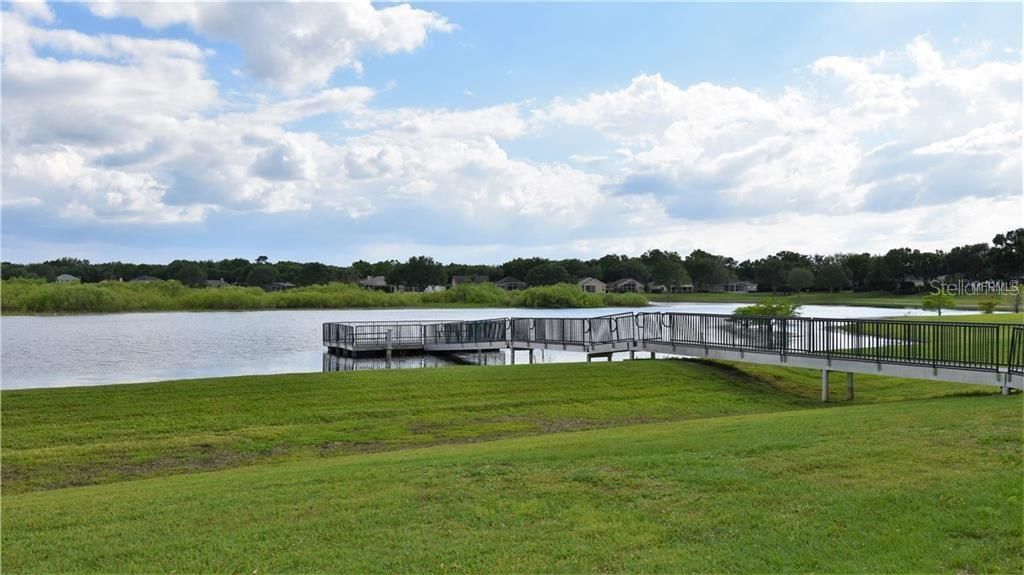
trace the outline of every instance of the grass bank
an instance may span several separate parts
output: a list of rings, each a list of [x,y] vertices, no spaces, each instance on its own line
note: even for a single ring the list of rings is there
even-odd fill
[[[648,299],[653,302],[746,303],[755,303],[769,298],[784,302],[802,305],[840,305],[899,308],[921,308],[924,295],[895,295],[884,292],[849,292],[831,293],[818,292],[794,294],[747,293],[701,293],[679,294],[647,294]],[[981,302],[996,298],[999,302],[997,308],[1001,311],[1012,311],[1014,307],[1014,296],[1007,295],[999,296],[959,295],[953,297],[958,309],[979,309]]]
[[[210,288],[189,288],[175,281],[143,283],[108,282],[88,284],[62,284],[31,280],[15,279],[0,282],[0,306],[5,314],[84,313],[100,313],[158,311],[383,308],[447,307],[516,307],[539,308],[640,307],[648,304],[647,298],[637,294],[587,294],[572,284],[535,287],[516,292],[508,292],[490,284],[461,285],[447,291],[431,293],[387,293],[363,289],[351,284],[337,283],[304,287],[269,293],[259,288],[236,287]]]
[[[690,415],[666,422],[637,424],[635,416],[608,420],[603,428],[577,432],[552,428],[537,436],[328,457],[314,455],[274,464],[4,496],[3,565],[4,572],[571,572],[594,571],[634,572],[1020,572],[1024,565],[1021,548],[1021,397],[972,396],[817,407],[780,389],[749,385],[738,375],[695,394],[721,394],[716,401],[693,401]],[[636,391],[619,394],[615,385],[589,388],[581,379],[576,393],[591,397],[589,412],[634,413],[633,403],[657,410],[660,402],[637,400]],[[699,382],[683,377],[679,361],[594,365],[580,372],[593,377],[598,369],[671,376],[679,389],[662,392],[683,394]],[[515,393],[533,407],[502,407],[542,421],[549,409],[574,409],[572,400],[539,388]],[[499,374],[513,374],[525,386],[540,367],[462,369],[484,382]],[[331,375],[340,386],[388,387],[391,383],[377,374]],[[487,383],[474,403],[491,406],[498,387]],[[254,387],[255,380],[205,382],[211,388]],[[29,427],[5,425],[4,442],[16,440]],[[394,393],[384,410],[406,410],[405,395]],[[234,432],[207,420],[196,427],[214,435]],[[368,406],[345,421],[362,421],[372,411]],[[410,427],[395,425],[396,435],[416,433]],[[463,403],[447,412],[450,417],[467,409]],[[734,413],[732,403],[749,406]],[[725,401],[732,387],[736,402]]]

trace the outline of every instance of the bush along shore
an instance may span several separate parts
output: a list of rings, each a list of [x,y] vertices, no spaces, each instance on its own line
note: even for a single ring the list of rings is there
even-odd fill
[[[34,280],[17,279],[0,282],[0,302],[4,314],[95,313],[154,311],[184,311],[372,308],[451,307],[595,308],[600,307],[641,307],[649,304],[644,295],[625,293],[592,294],[583,292],[577,285],[567,284],[533,287],[525,290],[512,292],[501,289],[492,284],[464,284],[442,292],[421,293],[415,292],[388,293],[368,290],[346,283],[334,283],[295,288],[283,291],[267,292],[255,287],[189,288],[174,280],[146,283],[117,282],[57,284]]]

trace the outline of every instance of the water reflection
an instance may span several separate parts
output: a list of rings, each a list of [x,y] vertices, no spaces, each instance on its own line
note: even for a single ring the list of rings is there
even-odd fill
[[[401,309],[379,310],[288,310],[245,312],[187,312],[57,316],[0,316],[0,388],[7,389],[128,383],[173,379],[319,371],[324,365],[321,323],[328,321],[393,320],[475,320],[499,317],[591,317],[631,311],[665,311],[715,313],[730,313],[739,304],[708,304],[688,303],[659,305],[641,309]],[[805,317],[879,317],[922,313],[918,311],[870,308],[807,306],[802,310]],[[586,360],[586,354],[551,350],[535,353],[535,364]],[[516,364],[528,363],[527,354],[519,351]],[[414,363],[435,360],[402,357]],[[624,354],[616,354],[615,360],[624,359]],[[505,363],[512,363],[506,351]]]
[[[423,354],[394,356],[390,359],[383,357],[370,357],[354,358],[328,353],[323,353],[322,366],[323,372],[424,368],[447,367],[457,365],[506,365],[506,354],[500,351],[491,352],[464,354]]]

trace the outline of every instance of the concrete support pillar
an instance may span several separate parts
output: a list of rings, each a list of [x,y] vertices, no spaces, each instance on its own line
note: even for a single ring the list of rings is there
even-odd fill
[[[531,349],[529,351],[529,364],[534,364],[534,351],[535,350]]]
[[[847,386],[847,392],[846,399],[851,401],[854,397],[854,375],[851,371],[846,374]]]
[[[632,350],[628,353],[630,354],[629,356],[630,360],[635,360],[635,351]]]
[[[650,359],[652,359],[652,360],[656,358],[655,353],[656,352],[650,352]]]
[[[592,360],[592,355],[588,354],[587,355],[587,362],[591,362]]]
[[[516,357],[516,352],[515,348],[511,348],[510,351],[510,361],[511,365],[515,365]]]
[[[1011,392],[1011,388],[1008,386],[1002,386],[1001,389],[1001,394],[1005,396],[1009,396]]]
[[[609,362],[613,361],[613,353],[609,353],[607,356],[607,361]]]
[[[829,370],[821,370],[821,402],[828,402],[829,396]]]

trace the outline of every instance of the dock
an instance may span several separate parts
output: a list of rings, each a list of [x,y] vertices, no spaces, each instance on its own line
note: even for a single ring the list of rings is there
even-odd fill
[[[662,355],[787,366],[822,370],[822,400],[828,400],[829,371],[847,373],[847,398],[853,398],[854,374],[869,374],[1000,387],[1004,394],[1024,389],[1024,326],[988,323],[924,322],[903,320],[736,316],[732,315],[666,312],[631,312],[587,318],[511,317],[466,321],[376,321],[330,322],[323,324],[323,343],[330,353],[344,357],[390,357],[395,354],[489,353],[509,349],[512,365],[519,351],[527,352],[531,364],[534,350],[560,350],[586,353],[588,361],[598,357],[610,360],[615,353]]]

